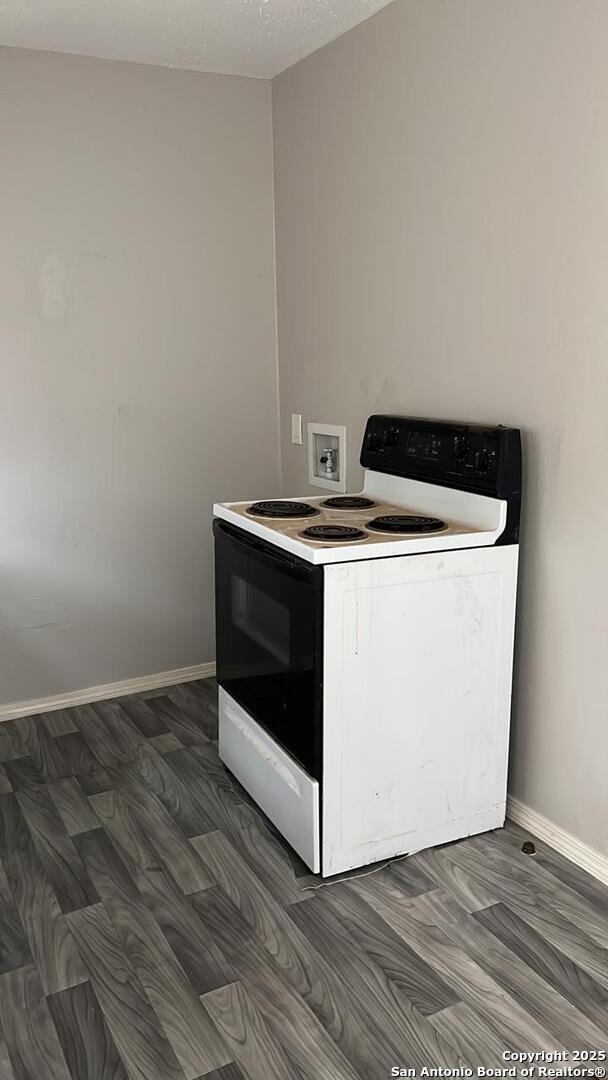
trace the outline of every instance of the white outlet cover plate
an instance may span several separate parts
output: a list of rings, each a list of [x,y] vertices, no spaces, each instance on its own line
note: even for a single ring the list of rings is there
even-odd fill
[[[340,493],[346,492],[346,427],[342,425],[329,425],[316,422],[307,423],[309,481],[310,485],[327,489]],[[338,440],[338,450],[339,474],[337,480],[324,478],[315,474],[314,463],[315,435],[325,435],[332,436]]]

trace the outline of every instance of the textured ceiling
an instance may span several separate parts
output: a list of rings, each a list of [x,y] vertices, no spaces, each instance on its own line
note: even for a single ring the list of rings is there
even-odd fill
[[[391,0],[0,0],[0,44],[204,71],[270,78],[383,8]]]

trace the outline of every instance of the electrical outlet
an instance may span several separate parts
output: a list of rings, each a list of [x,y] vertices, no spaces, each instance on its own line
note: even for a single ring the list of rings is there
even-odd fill
[[[302,435],[302,414],[292,413],[291,416],[291,440],[292,444],[302,445],[303,440]]]

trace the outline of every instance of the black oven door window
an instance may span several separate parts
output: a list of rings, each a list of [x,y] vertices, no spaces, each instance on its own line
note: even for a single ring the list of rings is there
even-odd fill
[[[299,762],[309,774],[320,779],[321,755],[322,577],[322,570],[221,521],[214,522],[215,543],[217,674],[219,684]]]

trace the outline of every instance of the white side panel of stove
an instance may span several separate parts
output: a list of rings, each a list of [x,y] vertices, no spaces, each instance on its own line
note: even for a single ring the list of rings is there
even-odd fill
[[[324,745],[322,871],[324,876],[501,826],[505,815],[518,548],[506,545],[325,567]]]
[[[319,784],[300,768],[293,760],[244,709],[220,687],[218,701],[219,755],[221,759],[313,872],[320,871]]]

